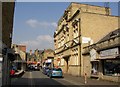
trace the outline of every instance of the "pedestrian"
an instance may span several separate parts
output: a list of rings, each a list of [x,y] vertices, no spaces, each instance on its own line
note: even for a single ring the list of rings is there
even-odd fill
[[[87,73],[85,73],[84,78],[84,82],[86,85],[87,81]]]

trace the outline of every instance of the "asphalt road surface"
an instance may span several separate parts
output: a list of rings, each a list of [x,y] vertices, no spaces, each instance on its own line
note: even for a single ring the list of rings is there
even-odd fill
[[[108,86],[110,87],[120,87],[120,86],[118,86],[118,83],[111,82],[98,80],[90,79],[89,78],[87,84],[84,84],[84,81],[81,76],[81,79],[80,77],[76,77],[69,75],[65,75],[64,73],[64,78],[50,78],[42,73],[41,71],[26,71],[22,77],[16,77],[12,78],[11,83],[11,87],[20,87],[18,86],[22,87],[26,86],[24,87],[94,87],[102,85],[100,86],[104,87]]]
[[[35,87],[38,86],[43,87],[48,86],[52,87],[53,86],[57,86],[55,87],[59,86],[64,87],[68,87],[73,85],[75,84],[69,81],[64,78],[50,78],[42,73],[41,71],[28,71],[24,73],[24,75],[20,78],[12,78],[11,82],[12,86],[15,86],[16,87],[16,85],[23,86]]]

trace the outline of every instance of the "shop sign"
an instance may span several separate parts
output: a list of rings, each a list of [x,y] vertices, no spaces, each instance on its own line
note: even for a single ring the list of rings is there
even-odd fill
[[[91,39],[88,37],[82,37],[82,43],[88,43]]]
[[[106,50],[100,52],[100,57],[111,56],[115,56],[119,54],[119,52],[118,48],[115,48]]]
[[[89,37],[82,37],[82,43],[90,43],[90,45],[93,44],[93,40]]]

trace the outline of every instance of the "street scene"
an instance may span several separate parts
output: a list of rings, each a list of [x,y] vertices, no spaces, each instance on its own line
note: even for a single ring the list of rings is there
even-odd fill
[[[17,0],[12,0],[9,2],[0,1],[0,9],[1,16],[0,21],[1,25],[0,42],[0,86],[2,87],[6,86],[15,87],[20,86],[37,87],[50,87],[54,86],[67,87],[74,86],[80,87],[85,86],[83,87],[92,86],[103,86],[120,87],[120,24],[119,26],[120,18],[120,12],[119,14],[120,2],[27,2],[21,2]]]

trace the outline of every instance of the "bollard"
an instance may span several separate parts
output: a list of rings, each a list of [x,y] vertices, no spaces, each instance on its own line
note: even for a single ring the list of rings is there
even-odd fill
[[[84,80],[85,85],[87,82],[87,73],[85,73]]]

